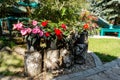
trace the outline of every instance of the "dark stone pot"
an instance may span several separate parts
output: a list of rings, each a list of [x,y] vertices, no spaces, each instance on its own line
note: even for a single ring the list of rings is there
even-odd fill
[[[31,52],[30,51],[39,51],[40,50],[40,40],[41,38],[37,36],[35,36],[32,39],[31,36],[28,36],[26,37],[26,43],[27,43],[27,51]],[[30,37],[30,38],[29,38]],[[30,38],[31,38],[31,39]]]
[[[74,49],[73,53],[74,51],[74,55],[75,63],[76,63],[80,64],[85,63],[86,56],[88,49],[88,33],[85,29],[82,33],[78,34],[78,36],[74,44]]]

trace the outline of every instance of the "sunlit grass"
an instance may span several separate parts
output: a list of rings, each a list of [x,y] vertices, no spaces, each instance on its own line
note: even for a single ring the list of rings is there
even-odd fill
[[[120,39],[115,39],[111,38],[107,39],[109,38],[89,38],[89,50],[90,50],[97,54],[103,62],[107,62],[111,61],[120,57]]]
[[[23,71],[24,67],[24,63],[23,56],[19,56],[21,55],[14,53],[16,52],[10,51],[11,52],[7,51],[1,51],[1,49],[5,48],[3,47],[9,47],[12,51],[12,48],[18,45],[17,43],[16,45],[16,41],[13,39],[8,38],[10,37],[1,36],[0,38],[0,75],[6,76],[7,75],[15,75],[19,76],[22,71]]]
[[[18,73],[22,71],[24,66],[22,65],[24,65],[23,62],[23,57],[17,54],[13,53],[9,54],[6,52],[0,52],[0,75],[18,75],[15,73]]]

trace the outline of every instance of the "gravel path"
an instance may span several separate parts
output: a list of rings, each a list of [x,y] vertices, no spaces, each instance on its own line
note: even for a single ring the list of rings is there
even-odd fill
[[[98,65],[94,68],[89,69],[81,72],[71,74],[62,76],[63,77],[59,77],[55,79],[52,80],[120,80],[120,59],[115,59],[117,60],[114,60],[111,62],[105,64],[99,65]]]

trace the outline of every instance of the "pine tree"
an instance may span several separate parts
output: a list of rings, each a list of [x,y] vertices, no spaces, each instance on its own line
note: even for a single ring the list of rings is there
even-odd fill
[[[107,20],[115,20],[115,24],[119,24],[120,23],[119,19],[120,15],[120,0],[102,0],[96,1],[98,0],[92,0],[91,5],[91,10],[90,8],[91,11],[99,16],[100,16]]]

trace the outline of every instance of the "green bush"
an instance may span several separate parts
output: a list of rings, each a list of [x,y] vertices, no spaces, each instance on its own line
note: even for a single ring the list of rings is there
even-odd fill
[[[40,5],[33,13],[30,17],[33,19],[40,20],[50,20],[55,23],[59,23],[62,22],[67,23],[68,26],[72,26],[72,27],[77,25],[77,24],[80,20],[79,14],[80,15],[81,8],[83,8],[87,7],[85,6],[88,5],[85,0],[79,1],[81,0],[42,0]],[[84,4],[84,7],[83,6]]]

